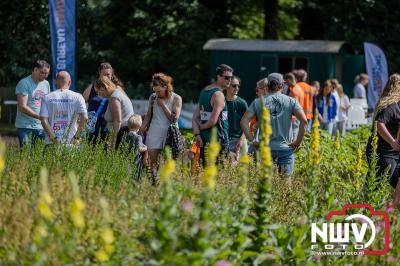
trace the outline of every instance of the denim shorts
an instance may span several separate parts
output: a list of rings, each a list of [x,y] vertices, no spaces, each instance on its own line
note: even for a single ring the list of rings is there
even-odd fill
[[[31,140],[33,145],[34,145],[37,139],[39,139],[44,140],[45,136],[44,130],[42,129],[37,129],[21,128],[17,128],[17,133],[20,145],[21,148],[26,145],[28,145]]]
[[[294,149],[289,149],[291,150],[271,150],[271,152],[272,158],[274,162],[278,167],[279,172],[286,175],[292,175],[294,171]]]

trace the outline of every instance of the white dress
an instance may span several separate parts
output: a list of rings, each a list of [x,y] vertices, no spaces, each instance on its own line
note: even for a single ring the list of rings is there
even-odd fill
[[[165,114],[162,108],[158,105],[157,101],[154,101],[153,108],[152,112],[153,114],[149,129],[147,133],[146,139],[146,143],[145,143],[149,150],[154,149],[163,149],[165,145],[168,129],[171,123]],[[173,105],[174,100],[177,95],[173,92],[171,96],[166,103],[167,107],[171,110]]]

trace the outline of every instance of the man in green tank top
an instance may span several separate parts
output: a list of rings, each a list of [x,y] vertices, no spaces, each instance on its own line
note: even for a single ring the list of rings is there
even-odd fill
[[[223,152],[227,153],[229,145],[229,138],[228,134],[229,130],[228,123],[228,113],[223,92],[229,86],[233,76],[233,69],[227,65],[221,63],[216,70],[216,81],[205,88],[201,91],[198,104],[193,116],[192,122],[193,132],[196,137],[196,143],[201,149],[201,155],[204,164],[204,149],[211,140],[211,129],[215,126],[217,129],[217,138],[221,146]]]

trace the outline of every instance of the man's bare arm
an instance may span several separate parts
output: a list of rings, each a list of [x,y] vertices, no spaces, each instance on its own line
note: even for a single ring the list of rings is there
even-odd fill
[[[40,119],[40,118],[39,114],[36,113],[27,105],[28,97],[27,95],[18,94],[17,97],[17,106],[21,112],[31,117],[36,119]]]

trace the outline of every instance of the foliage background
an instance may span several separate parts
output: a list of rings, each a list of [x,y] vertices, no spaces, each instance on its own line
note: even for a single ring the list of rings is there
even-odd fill
[[[187,100],[196,100],[199,90],[209,82],[207,62],[208,58],[202,47],[209,38],[226,37],[249,39],[262,38],[269,39],[306,39],[345,40],[349,42],[361,52],[363,41],[375,42],[387,52],[390,72],[397,72],[400,66],[400,58],[397,44],[400,28],[396,20],[400,12],[397,6],[397,1],[369,0],[354,1],[346,0],[331,2],[320,0],[301,1],[297,0],[244,0],[240,1],[228,0],[166,0],[162,1],[150,0],[78,0],[77,5],[77,30],[78,90],[82,91],[95,75],[98,64],[102,61],[110,61],[126,85],[128,93],[132,98],[143,98],[149,95],[149,80],[155,71],[165,71],[174,77],[176,90]],[[12,90],[19,79],[30,73],[32,61],[37,58],[43,58],[50,61],[50,38],[48,20],[48,6],[46,0],[7,0],[0,3],[0,24],[3,28],[0,32],[0,87],[8,87]],[[14,94],[9,92],[7,98]]]

